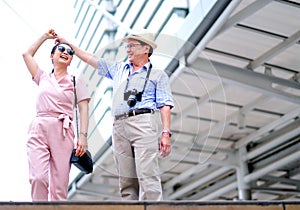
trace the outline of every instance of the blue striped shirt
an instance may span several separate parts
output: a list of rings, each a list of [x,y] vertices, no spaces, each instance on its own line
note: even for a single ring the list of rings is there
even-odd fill
[[[152,109],[157,109],[164,106],[169,106],[172,108],[174,105],[168,75],[162,70],[152,68],[150,75],[140,102],[138,100],[135,106],[129,107],[126,100],[124,100],[124,92],[135,89],[140,92],[142,91],[145,83],[146,76],[150,66],[150,61],[140,69],[133,73],[133,67],[131,64],[124,62],[111,62],[101,58],[98,62],[98,74],[106,77],[113,80],[113,94],[112,111],[114,116],[118,115],[133,109],[147,108]],[[125,89],[127,85],[127,91]]]

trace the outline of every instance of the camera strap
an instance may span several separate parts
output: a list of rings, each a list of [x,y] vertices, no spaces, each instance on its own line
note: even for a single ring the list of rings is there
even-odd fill
[[[148,70],[147,73],[145,80],[144,86],[142,92],[141,93],[143,94],[147,83],[149,79],[150,74],[152,67],[152,65],[151,62]],[[127,79],[127,85],[126,83],[125,92],[127,90],[129,82],[129,80],[130,72]]]

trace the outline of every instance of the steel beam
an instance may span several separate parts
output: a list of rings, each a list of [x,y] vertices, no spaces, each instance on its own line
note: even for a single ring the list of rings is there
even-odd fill
[[[292,94],[276,88],[273,86],[278,85],[281,87],[287,87],[295,89],[300,92],[300,83],[294,81],[288,80],[251,71],[245,69],[215,61],[208,60],[203,58],[197,58],[194,62],[190,64],[187,68],[192,68],[196,72],[199,77],[204,77],[218,81],[222,80],[226,84],[236,85],[268,96],[273,97],[279,98],[286,101],[286,100],[293,103],[300,104],[300,99],[299,95]]]

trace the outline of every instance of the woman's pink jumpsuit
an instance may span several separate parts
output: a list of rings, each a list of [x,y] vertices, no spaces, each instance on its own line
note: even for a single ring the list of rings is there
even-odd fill
[[[31,123],[29,129],[29,139],[27,143],[27,150],[29,165],[29,179],[31,186],[31,195],[33,201],[62,200],[67,200],[70,166],[70,158],[71,152],[74,147],[74,130],[72,121],[73,117],[74,92],[73,83],[73,79],[71,75],[67,75],[57,82],[53,74],[47,73],[39,69],[36,76],[33,79],[39,87],[36,105],[37,116]],[[90,100],[87,88],[81,79],[76,79],[76,87],[78,102],[85,99]]]

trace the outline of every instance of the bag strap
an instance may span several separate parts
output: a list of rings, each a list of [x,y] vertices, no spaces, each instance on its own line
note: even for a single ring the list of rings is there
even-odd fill
[[[77,101],[76,86],[75,76],[73,76],[73,80],[74,92],[74,106],[75,112],[76,124],[76,128],[77,140],[79,137],[78,118],[78,110]]]

